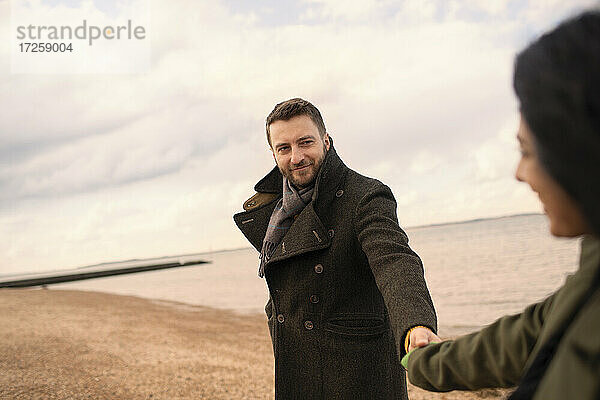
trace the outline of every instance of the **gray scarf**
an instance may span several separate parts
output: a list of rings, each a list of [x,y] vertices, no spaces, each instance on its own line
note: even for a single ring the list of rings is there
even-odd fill
[[[260,255],[260,262],[258,274],[260,278],[264,277],[264,265],[272,256],[276,248],[282,240],[294,221],[294,217],[300,213],[311,200],[314,188],[314,185],[309,187],[298,190],[291,184],[285,176],[283,178],[283,195],[276,205],[270,218]]]

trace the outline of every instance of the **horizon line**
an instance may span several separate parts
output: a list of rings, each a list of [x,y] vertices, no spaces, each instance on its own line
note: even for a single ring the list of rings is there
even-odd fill
[[[220,253],[231,252],[240,250],[251,249],[253,246],[242,246],[244,247],[227,248],[216,250],[201,251],[201,252],[143,258],[133,258],[115,261],[100,262],[88,265],[59,269],[52,269],[39,272],[25,272],[4,274],[0,274],[1,277],[8,277],[55,272],[60,272],[68,270],[79,270],[102,266],[132,262],[139,262],[160,259],[188,257]],[[406,231],[434,227],[438,227],[452,225],[457,225],[484,221],[497,220],[507,218],[522,217],[524,216],[545,215],[541,213],[520,213],[493,217],[485,217],[466,220],[454,221],[412,226],[401,229]]]

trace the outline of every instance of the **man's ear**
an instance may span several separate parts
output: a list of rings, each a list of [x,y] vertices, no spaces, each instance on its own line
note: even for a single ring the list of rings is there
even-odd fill
[[[330,147],[330,142],[328,133],[326,132],[324,135],[323,139],[325,144],[326,151],[328,151]]]

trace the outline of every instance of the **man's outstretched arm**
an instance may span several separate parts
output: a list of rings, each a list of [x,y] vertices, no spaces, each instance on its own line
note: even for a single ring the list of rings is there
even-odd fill
[[[383,296],[394,332],[398,354],[401,358],[406,353],[405,340],[410,329],[416,327],[424,327],[414,330],[408,337],[413,346],[428,341],[440,339],[426,333],[427,328],[432,334],[438,330],[434,306],[425,282],[422,263],[419,257],[408,245],[408,237],[398,224],[395,199],[389,188],[377,180],[359,202],[354,217],[354,225],[359,243],[367,257],[378,287]]]

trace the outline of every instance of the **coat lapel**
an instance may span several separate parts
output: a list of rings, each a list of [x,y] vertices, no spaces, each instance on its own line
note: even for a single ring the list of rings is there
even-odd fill
[[[277,201],[282,196],[282,176],[278,168],[274,167],[271,171],[256,184],[254,188],[257,193],[244,202],[243,207],[245,211],[234,215],[234,220],[241,231],[252,245],[260,252],[262,247],[262,242],[266,233],[269,220]]]
[[[268,203],[260,206],[249,211],[242,212],[234,215],[234,221],[244,235],[256,250],[260,252],[262,247],[262,243],[265,236],[269,220],[279,197],[277,196]]]
[[[265,270],[272,264],[289,258],[295,256],[309,252],[326,248],[331,245],[331,240],[328,235],[326,229],[314,209],[313,202],[310,202],[298,216],[278,246],[270,260],[265,265]]]

